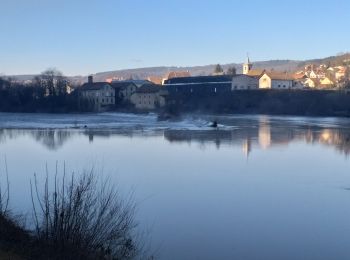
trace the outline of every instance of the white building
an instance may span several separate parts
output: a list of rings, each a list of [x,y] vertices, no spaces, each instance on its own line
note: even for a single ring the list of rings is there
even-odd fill
[[[114,106],[115,104],[115,92],[114,88],[111,87],[111,85],[105,82],[93,82],[93,80],[92,76],[89,76],[88,83],[83,84],[83,85],[80,89],[80,98],[83,99],[88,100],[90,104],[94,107],[94,110],[99,111],[107,110],[109,108]]]
[[[292,76],[287,73],[271,72],[266,72],[260,77],[259,82],[259,89],[293,89],[295,86],[294,80]]]
[[[259,81],[258,77],[249,76],[245,74],[241,74],[243,75],[237,75],[233,77],[232,82],[232,87],[231,89],[232,91],[237,90],[245,90],[258,89],[259,85]]]

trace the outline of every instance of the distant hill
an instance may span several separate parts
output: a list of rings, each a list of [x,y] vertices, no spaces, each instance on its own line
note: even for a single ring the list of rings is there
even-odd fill
[[[104,72],[100,72],[93,75],[95,81],[104,81],[107,79],[116,77],[117,78],[130,79],[128,78],[139,79],[146,79],[150,76],[154,76],[163,77],[171,71],[189,71],[191,75],[195,76],[202,75],[210,75],[214,70],[216,64],[212,64],[210,65],[186,67],[154,67],[120,70]],[[261,61],[253,62],[254,68],[272,70],[294,72],[302,68],[307,64],[313,63],[314,64],[325,64],[333,66],[342,65],[344,60],[350,59],[350,52],[325,58],[301,61],[295,60],[279,60]],[[230,67],[234,66],[237,70],[237,73],[242,73],[242,64],[235,63],[221,65],[225,71]],[[80,84],[86,81],[87,76],[76,76],[72,77],[69,77],[73,83]],[[12,77],[20,81],[31,80],[36,75],[15,75],[10,77]]]
[[[143,68],[123,70],[104,72],[94,74],[94,78],[98,81],[102,81],[108,78],[112,78],[114,77],[128,79],[128,78],[139,79],[145,79],[150,76],[156,76],[163,77],[171,71],[189,71],[192,76],[209,75],[214,71],[216,64],[212,64],[210,65],[201,66],[185,67],[157,67]],[[294,71],[299,65],[302,61],[284,60],[276,60],[274,61],[270,61],[254,62],[254,67],[287,71]],[[225,71],[230,67],[234,66],[237,70],[237,73],[242,73],[242,64],[233,63],[221,65]]]

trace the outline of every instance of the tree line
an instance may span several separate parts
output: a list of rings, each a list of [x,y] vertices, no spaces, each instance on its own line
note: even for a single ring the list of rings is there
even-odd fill
[[[12,78],[0,78],[0,112],[40,112],[57,113],[78,112],[91,111],[92,107],[89,103],[79,99],[79,95],[78,92],[72,91],[76,86],[72,85],[67,78],[59,71],[55,69],[48,69],[28,82],[19,82]]]

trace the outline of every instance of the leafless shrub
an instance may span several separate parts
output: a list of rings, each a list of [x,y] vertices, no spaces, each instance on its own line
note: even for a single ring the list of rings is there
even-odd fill
[[[4,160],[5,170],[5,178],[4,185],[5,187],[2,186],[3,183],[1,173],[0,176],[0,216],[6,216],[8,213],[9,200],[10,196],[9,191],[10,193],[9,185],[8,170],[6,156]]]
[[[98,180],[93,170],[82,174],[77,177],[73,173],[68,177],[65,170],[63,172],[63,177],[59,179],[57,168],[53,183],[53,188],[49,188],[49,179],[47,170],[44,188],[40,191],[36,174],[33,183],[31,180],[31,194],[35,227],[34,236],[36,237],[39,244],[45,244],[46,252],[46,257],[57,259],[131,259],[137,256],[139,249],[134,237],[136,227],[134,217],[135,205],[130,197],[127,200],[123,199],[108,179],[103,181]],[[43,255],[43,251],[39,254]]]

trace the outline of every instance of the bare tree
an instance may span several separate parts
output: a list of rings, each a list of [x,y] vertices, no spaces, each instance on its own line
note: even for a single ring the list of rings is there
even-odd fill
[[[54,68],[50,68],[43,72],[42,72],[40,76],[38,76],[36,80],[39,81],[40,86],[46,89],[48,95],[52,96],[65,94],[68,81],[66,77],[61,72]]]
[[[72,173],[69,178],[64,171],[61,183],[59,180],[56,172],[54,179],[53,189],[52,193],[49,188],[49,179],[47,174],[42,194],[39,190],[36,174],[34,178],[34,183],[31,182],[31,193],[35,226],[35,234],[40,244],[45,243],[48,249],[47,255],[50,257],[56,257],[74,259],[130,259],[134,257],[139,253],[139,249],[134,237],[134,230],[136,226],[134,219],[135,206],[131,198],[123,199],[112,185],[110,180],[98,181],[93,172],[85,172],[78,178]]]

